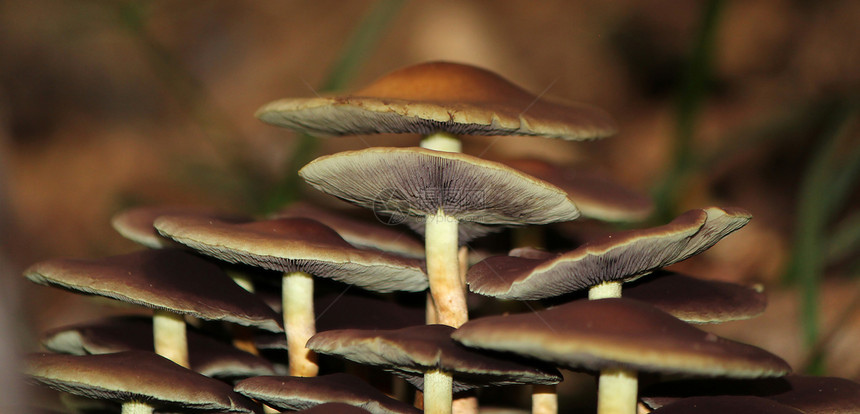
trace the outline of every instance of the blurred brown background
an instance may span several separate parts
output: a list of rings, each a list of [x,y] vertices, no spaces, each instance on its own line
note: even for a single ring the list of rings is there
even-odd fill
[[[283,96],[311,96],[323,83],[367,15],[387,6],[391,18],[379,27],[379,40],[363,53],[345,88],[363,84],[392,69],[427,60],[450,60],[486,66],[534,92],[592,103],[609,111],[619,123],[621,134],[601,142],[575,143],[516,138],[478,138],[467,142],[467,151],[491,156],[526,155],[592,166],[645,193],[659,187],[670,168],[683,117],[691,117],[694,157],[667,212],[714,205],[737,205],[752,211],[754,222],[696,260],[679,267],[699,276],[765,284],[770,293],[771,309],[759,319],[712,328],[723,334],[765,347],[801,368],[808,358],[800,322],[802,285],[783,283],[805,215],[804,197],[838,191],[837,202],[810,230],[822,252],[812,269],[821,292],[820,335],[827,374],[860,378],[860,313],[854,311],[858,293],[856,235],[857,221],[856,154],[859,140],[855,121],[860,72],[860,2],[852,0],[618,1],[423,1],[378,3],[374,1],[165,1],[33,0],[0,2],[0,280],[2,307],[17,331],[18,346],[37,350],[36,335],[46,328],[82,320],[102,311],[105,306],[24,282],[20,272],[34,261],[57,256],[96,257],[135,249],[110,228],[109,216],[127,206],[157,203],[201,203],[254,212],[263,211],[283,181],[299,138],[293,133],[262,124],[252,116],[260,105]],[[373,145],[406,145],[401,138],[380,136],[320,141],[314,155]],[[707,12],[707,7],[718,7],[711,17],[713,41],[703,72],[692,68]],[[834,179],[847,189],[828,189]],[[679,100],[694,111],[679,110]],[[816,161],[833,167],[815,169]]]

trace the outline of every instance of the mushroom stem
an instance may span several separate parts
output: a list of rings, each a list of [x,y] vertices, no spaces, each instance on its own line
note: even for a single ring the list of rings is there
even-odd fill
[[[621,298],[622,284],[620,281],[608,281],[594,286],[590,288],[588,294],[589,300],[594,300],[608,298]]]
[[[532,414],[557,414],[558,410],[558,399],[556,385],[532,385]]]
[[[154,412],[154,408],[148,404],[144,402],[136,401],[130,401],[122,404],[121,414],[151,414]]]
[[[316,362],[316,354],[307,348],[306,344],[310,337],[315,334],[315,318],[313,306],[313,277],[305,272],[298,271],[284,273],[282,283],[282,294],[284,326],[288,345],[289,365],[289,372],[290,376],[311,377],[317,376],[318,366]]]
[[[427,216],[425,234],[427,268],[430,291],[438,314],[437,323],[451,326],[457,328],[468,320],[468,313],[465,294],[465,288],[461,282],[458,255],[458,220],[439,210],[436,215]]]
[[[233,338],[232,342],[234,346],[239,349],[250,353],[259,356],[259,351],[255,346],[253,337],[254,331],[249,327],[238,325],[231,325],[231,330]],[[253,281],[249,275],[243,272],[228,270],[226,272],[234,282],[248,292],[255,293],[255,289]]]
[[[183,367],[190,368],[189,362],[187,340],[186,333],[186,324],[184,316],[168,310],[155,309],[153,313],[153,331],[154,347],[155,353],[164,357]]]
[[[436,370],[424,373],[424,412],[428,414],[452,414],[452,402],[453,378],[450,373]]]
[[[637,396],[638,388],[638,380],[635,372],[618,368],[601,370],[598,387],[598,414],[631,414],[636,413]]]
[[[420,143],[420,147],[438,151],[453,152],[462,152],[462,144],[459,138],[453,135],[443,132],[438,132],[425,136]]]
[[[478,401],[476,396],[473,391],[472,393],[468,393],[469,395],[462,396],[458,398],[453,399],[452,404],[452,414],[478,414],[479,410],[478,405]]]

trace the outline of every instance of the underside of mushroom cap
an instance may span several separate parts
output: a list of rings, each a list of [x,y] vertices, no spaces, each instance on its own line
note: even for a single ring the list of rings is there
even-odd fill
[[[315,135],[349,135],[383,133],[414,133],[427,134],[442,131],[458,135],[524,135],[560,138],[568,140],[589,140],[613,135],[617,127],[605,111],[588,105],[551,99],[529,93],[492,72],[467,65],[445,62],[429,62],[400,69],[386,75],[364,88],[348,95],[324,97],[284,99],[266,105],[257,112],[257,116],[265,122]]]

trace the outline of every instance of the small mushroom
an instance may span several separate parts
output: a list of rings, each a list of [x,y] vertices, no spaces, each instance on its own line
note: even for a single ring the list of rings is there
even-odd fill
[[[156,352],[185,367],[189,367],[184,314],[208,320],[221,320],[247,326],[252,326],[275,332],[283,332],[277,314],[257,297],[238,286],[217,266],[201,258],[186,252],[172,249],[156,250],[145,250],[123,255],[91,260],[55,259],[40,262],[27,269],[24,274],[26,278],[36,283],[63,288],[82,293],[103,296],[153,309],[153,332]]]
[[[163,215],[194,215],[215,218],[223,221],[236,222],[250,221],[249,217],[217,210],[212,208],[204,207],[178,206],[146,206],[128,209],[115,214],[111,220],[112,227],[125,238],[147,247],[156,249],[163,248],[183,248],[186,247],[158,234],[153,225],[155,219]]]
[[[387,396],[357,377],[349,374],[339,373],[310,378],[277,376],[259,376],[241,381],[235,385],[234,391],[280,410],[304,410],[321,404],[334,402],[343,403],[358,407],[375,414],[417,414],[421,411],[410,405]]]
[[[450,339],[454,328],[444,325],[421,325],[395,330],[336,330],[318,333],[308,343],[308,347],[319,353],[335,355],[360,363],[380,367],[401,375],[424,392],[424,410],[428,413],[450,413],[452,406],[452,393],[489,385],[536,384],[557,384],[562,378],[555,369],[525,363],[508,358],[496,357],[460,346]]]
[[[282,284],[283,317],[289,349],[290,374],[297,376],[315,376],[318,371],[314,355],[305,348],[305,343],[316,332],[313,302],[313,280],[311,275],[330,278],[378,292],[405,291],[421,291],[427,289],[428,284],[422,261],[381,252],[358,249],[349,244],[332,229],[316,221],[302,218],[288,218],[265,220],[246,223],[228,223],[217,220],[186,216],[162,216],[154,223],[160,233],[209,256],[233,263],[241,263],[283,272]]]
[[[783,360],[759,348],[731,341],[700,330],[668,314],[642,302],[620,298],[576,301],[538,312],[480,318],[466,323],[452,335],[453,339],[469,347],[517,354],[521,356],[540,359],[570,369],[600,371],[598,394],[598,413],[634,413],[637,399],[637,371],[740,378],[751,378],[781,376],[789,372],[790,368]]]
[[[237,413],[254,413],[259,409],[252,401],[236,393],[226,384],[182,367],[154,353],[141,351],[130,351],[119,353],[83,356],[41,353],[28,355],[24,362],[24,373],[33,380],[54,389],[91,398],[122,402],[122,414],[151,414],[156,409],[215,411]]]
[[[299,174],[314,187],[329,194],[381,213],[398,217],[418,219],[424,222],[427,268],[431,294],[439,314],[438,323],[459,326],[468,319],[464,289],[460,276],[458,252],[458,242],[466,242],[459,237],[460,223],[472,223],[515,226],[529,224],[541,224],[576,219],[579,214],[573,202],[559,189],[501,164],[458,153],[449,153],[417,148],[372,148],[359,151],[349,151],[318,158],[301,169]]]

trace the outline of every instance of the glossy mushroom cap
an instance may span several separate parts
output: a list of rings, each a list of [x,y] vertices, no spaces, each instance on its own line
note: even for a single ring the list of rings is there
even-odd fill
[[[395,330],[336,330],[318,333],[308,342],[307,347],[319,353],[335,355],[360,363],[380,367],[403,376],[419,389],[423,388],[423,374],[427,371],[437,370],[453,373],[455,392],[489,385],[532,384],[557,384],[562,378],[554,369],[489,355],[483,352],[468,349],[457,344],[450,337],[455,328],[444,325],[423,325]]]
[[[503,163],[522,172],[552,184],[567,192],[570,198],[574,201],[584,217],[607,221],[635,221],[644,219],[653,211],[653,202],[647,197],[624,187],[605,176],[578,168],[567,168],[546,162],[533,159],[518,159],[516,160],[504,160]]]
[[[191,371],[151,352],[130,351],[121,353],[81,356],[53,354],[33,354],[26,357],[24,373],[35,381],[57,390],[97,399],[104,399],[122,402],[133,401],[143,401],[154,407],[245,413],[255,412],[257,408],[253,402],[233,391],[227,384]]]
[[[417,148],[379,148],[348,151],[318,158],[301,169],[299,174],[315,188],[342,199],[403,221],[435,215],[441,211],[466,225],[470,223],[512,226],[531,224],[543,224],[576,219],[579,215],[577,208],[561,189],[500,164],[460,153],[449,153]]]
[[[162,216],[154,223],[160,233],[205,254],[233,263],[241,263],[283,272],[302,271],[316,276],[330,278],[378,292],[403,291],[421,291],[427,289],[428,284],[422,261],[377,251],[362,250],[354,247],[341,238],[334,230],[316,221],[302,218],[284,218],[235,224],[212,219],[186,216]]]
[[[584,140],[606,137],[615,133],[615,124],[604,111],[584,104],[558,101],[529,93],[492,72],[467,65],[445,62],[429,62],[403,68],[390,73],[352,94],[340,96],[285,99],[270,103],[259,110],[256,115],[265,122],[314,135],[344,135],[386,133],[411,133],[428,134],[441,131],[461,135],[526,135],[561,138],[568,140]]]
[[[325,403],[336,402],[358,407],[375,414],[417,414],[421,411],[408,404],[389,397],[357,377],[349,374],[339,373],[315,377],[259,376],[241,381],[234,387],[236,392],[281,410],[302,410]]]
[[[467,282],[471,291],[484,295],[508,299],[531,300],[557,296],[594,286],[604,282],[631,280],[655,270],[678,262],[705,250],[732,232],[744,226],[752,218],[746,211],[735,208],[712,208],[692,210],[681,215],[671,222],[663,226],[619,232],[588,243],[563,254],[547,254],[540,258],[508,256],[497,256],[488,258],[469,269],[467,276]]]
[[[242,288],[217,266],[201,258],[186,252],[172,249],[145,250],[123,255],[91,260],[53,259],[35,264],[25,271],[25,277],[36,283],[59,287],[83,293],[104,296],[118,300],[160,310],[164,310],[209,320],[221,320],[276,332],[283,332],[277,314],[260,299]]]
[[[746,396],[720,396],[718,397],[696,397],[686,398],[652,411],[653,414],[722,414],[726,413],[739,414],[804,414],[804,412],[794,408],[780,404],[772,400],[758,397]]]
[[[214,218],[225,221],[232,222],[250,221],[252,218],[204,207],[158,206],[148,206],[128,209],[116,214],[112,218],[111,223],[115,230],[124,237],[146,247],[153,248],[175,248],[184,246],[158,234],[153,224],[158,217],[164,215],[191,215]]]
[[[114,353],[124,351],[136,350],[153,352],[154,348],[152,318],[141,316],[122,316],[102,319],[95,321],[52,329],[42,335],[42,343],[45,348],[54,352],[78,355]],[[264,359],[241,350],[191,329],[187,333],[190,368],[195,371],[207,376],[228,379],[243,378],[260,375],[274,375],[273,365]],[[280,338],[285,335],[277,334]]]
[[[700,330],[649,305],[635,300],[620,298],[576,301],[538,312],[480,318],[467,322],[452,335],[455,340],[469,347],[488,350],[508,352],[553,363],[559,366],[577,370],[598,370],[619,368],[637,371],[745,378],[780,376],[788,373],[791,369],[782,359],[759,348],[721,338]]]

